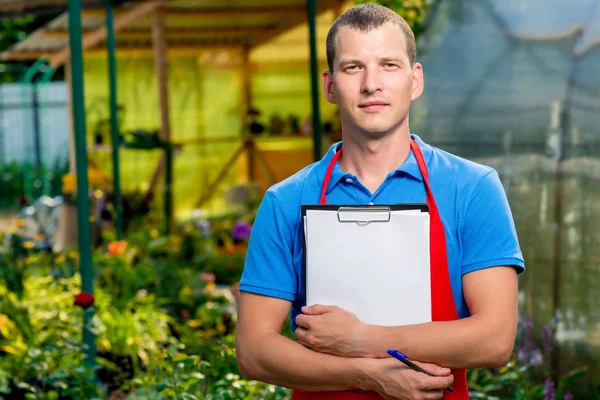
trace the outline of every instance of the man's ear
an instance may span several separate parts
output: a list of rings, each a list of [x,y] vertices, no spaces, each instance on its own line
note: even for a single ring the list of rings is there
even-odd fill
[[[412,86],[411,101],[413,101],[420,97],[424,90],[424,79],[422,65],[418,63],[413,64],[412,73],[413,77],[412,82]]]
[[[336,101],[336,97],[333,88],[334,78],[334,74],[329,70],[325,70],[322,74],[322,82],[325,96],[328,101],[333,104],[337,104]]]

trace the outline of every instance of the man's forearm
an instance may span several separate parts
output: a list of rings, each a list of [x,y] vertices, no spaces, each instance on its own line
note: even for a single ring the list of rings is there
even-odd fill
[[[361,359],[338,357],[313,351],[283,336],[273,330],[263,334],[258,340],[254,340],[250,343],[241,343],[238,347],[238,361],[242,374],[247,378],[299,390],[310,391],[331,391],[365,389],[367,384],[365,372],[361,370]]]
[[[514,330],[477,317],[473,316],[461,320],[430,323],[398,327],[368,326],[367,331],[369,340],[363,352],[363,356],[376,357],[387,357],[386,349],[397,349],[405,353],[411,358],[419,361],[432,363],[451,368],[478,368],[499,366],[505,364],[510,357],[514,344]]]

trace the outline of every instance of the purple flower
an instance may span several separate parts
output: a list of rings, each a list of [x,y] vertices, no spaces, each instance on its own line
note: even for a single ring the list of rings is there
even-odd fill
[[[570,393],[566,393],[563,398],[563,400],[572,400],[574,399],[574,395]]]
[[[210,227],[210,222],[207,220],[203,220],[199,222],[199,228],[204,230],[205,229],[209,229]]]
[[[231,232],[231,235],[232,239],[237,240],[245,240],[249,238],[252,228],[253,227],[249,224],[244,222],[237,222],[234,226]]]
[[[544,383],[545,388],[544,391],[544,400],[554,400],[555,398],[555,392],[554,383],[550,378],[546,378],[545,382]]]
[[[210,237],[211,234],[210,229],[210,222],[207,220],[201,220],[198,225],[201,231],[202,236],[203,238],[207,238]]]
[[[544,327],[543,333],[542,334],[542,338],[544,346],[544,351],[545,355],[549,355],[552,352],[553,348],[552,344],[553,336],[552,329],[547,323]]]
[[[525,314],[523,317],[523,321],[522,325],[523,329],[523,340],[521,348],[518,350],[517,355],[519,361],[525,363],[532,363],[533,358],[537,362],[537,350],[533,342],[532,334],[533,328],[533,323],[529,315]]]
[[[524,318],[523,325],[524,333],[527,334],[531,334],[534,325],[531,317],[527,314],[525,314],[523,318]]]

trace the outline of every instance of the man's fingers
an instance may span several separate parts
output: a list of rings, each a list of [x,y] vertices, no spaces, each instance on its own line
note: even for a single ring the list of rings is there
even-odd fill
[[[441,367],[435,364],[423,363],[422,363],[414,361],[413,362],[418,365],[425,370],[436,376],[447,376],[451,374],[451,370],[448,368]]]
[[[308,337],[308,330],[304,328],[300,327],[299,327],[294,332],[297,338],[297,342],[308,348],[312,348],[312,347],[309,342]]]
[[[302,340],[306,342],[306,339],[308,335],[308,330],[302,327],[298,327],[294,332],[298,340]]]
[[[318,315],[330,312],[336,309],[336,307],[334,306],[330,306],[315,304],[317,305],[310,306],[306,306],[302,307],[302,311],[304,314],[311,315]]]
[[[310,318],[308,316],[300,314],[300,315],[297,316],[295,321],[296,325],[297,325],[304,328],[309,328],[309,322]]]

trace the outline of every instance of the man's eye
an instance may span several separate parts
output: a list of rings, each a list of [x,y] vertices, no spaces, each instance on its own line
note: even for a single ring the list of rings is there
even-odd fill
[[[350,65],[345,68],[346,71],[354,71],[358,69],[359,67],[356,65]]]
[[[389,69],[395,69],[400,67],[396,64],[392,63],[387,63],[386,62],[385,67]]]

